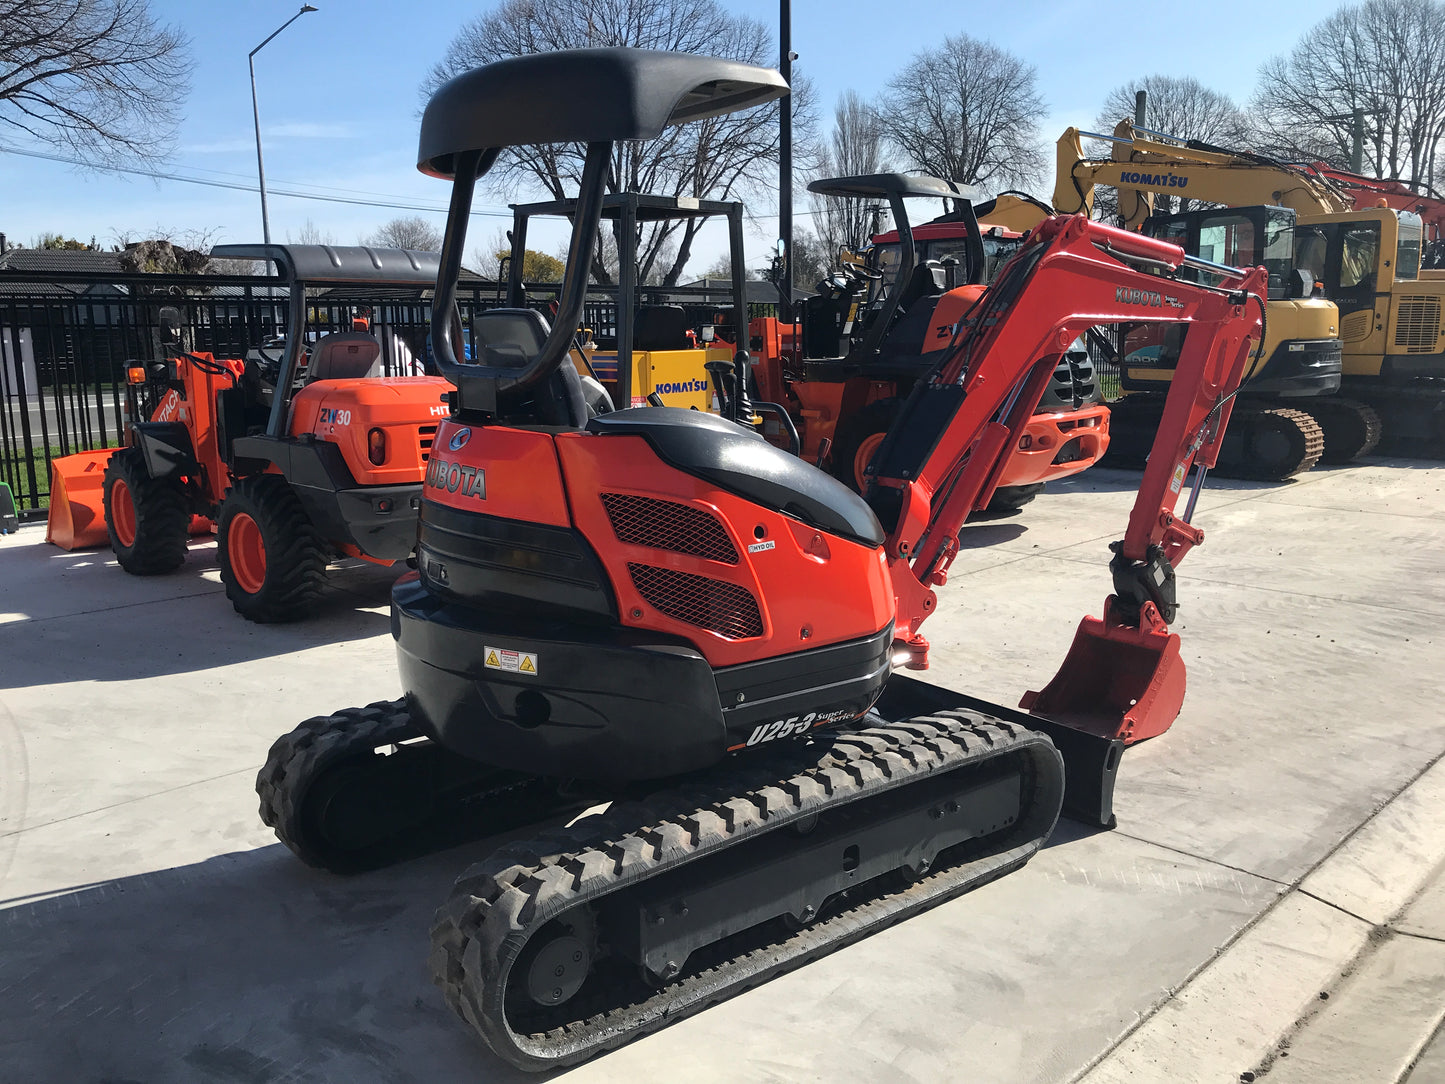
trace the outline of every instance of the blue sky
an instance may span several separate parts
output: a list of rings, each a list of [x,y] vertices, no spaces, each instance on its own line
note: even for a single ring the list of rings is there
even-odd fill
[[[1163,3],[1134,8],[1083,0],[1028,0],[967,4],[953,0],[793,0],[793,44],[827,114],[840,93],[850,88],[870,97],[921,47],[947,34],[965,32],[1012,51],[1036,66],[1049,114],[1039,133],[1048,144],[1070,123],[1088,127],[1110,89],[1154,72],[1193,76],[1242,103],[1249,97],[1260,62],[1291,47],[1301,33],[1335,10],[1297,0],[1264,4],[1225,0],[1209,5]],[[447,186],[414,170],[420,83],[461,24],[495,4],[452,0],[317,0],[318,11],[301,17],[256,56],[273,240],[285,240],[310,220],[345,245],[405,211],[294,199],[274,193],[283,187],[444,208]],[[108,244],[121,234],[148,236],[154,227],[211,230],[215,243],[261,240],[257,194],[89,171],[0,152],[0,231],[24,245],[44,230]],[[254,185],[256,168],[246,53],[299,9],[294,0],[151,0],[158,18],[181,27],[192,38],[192,87],[172,167],[187,175]],[[727,9],[776,25],[778,0],[720,0]],[[764,219],[748,240],[749,263],[760,263],[775,225]],[[701,270],[726,246],[720,231],[703,241],[693,266]],[[506,223],[474,218],[469,249]],[[505,212],[505,198],[480,192],[478,203]],[[19,143],[0,128],[0,144]],[[440,226],[446,216],[440,211],[426,215]],[[559,235],[539,247],[556,248]]]

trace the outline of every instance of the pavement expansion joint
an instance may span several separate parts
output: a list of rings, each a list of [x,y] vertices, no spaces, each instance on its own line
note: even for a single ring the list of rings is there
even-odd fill
[[[1294,885],[1226,941],[1215,954],[1159,1000],[1074,1079],[1090,1084],[1160,1079],[1187,1068],[1189,1079],[1231,1081],[1253,1076],[1272,1063],[1282,1047],[1318,1009],[1317,1004],[1385,946],[1397,941],[1388,924],[1420,897],[1445,864],[1445,766],[1443,754],[1432,759],[1360,825],[1346,835]]]

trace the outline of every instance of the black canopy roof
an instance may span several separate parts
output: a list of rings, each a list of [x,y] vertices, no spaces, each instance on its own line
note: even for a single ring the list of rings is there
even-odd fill
[[[440,255],[434,252],[357,246],[247,244],[215,246],[210,254],[214,259],[263,260],[275,263],[282,278],[292,281],[323,284],[436,285]]]
[[[975,186],[927,175],[913,174],[885,173],[881,174],[820,179],[809,184],[809,191],[827,196],[874,198],[887,198],[891,196],[963,199],[977,201],[981,191]]]
[[[454,154],[528,144],[647,139],[656,137],[668,126],[720,115],[768,102],[789,91],[778,71],[730,60],[673,52],[610,48],[536,53],[495,62],[455,77],[432,96],[422,116],[418,161],[420,171],[443,178],[452,176]]]

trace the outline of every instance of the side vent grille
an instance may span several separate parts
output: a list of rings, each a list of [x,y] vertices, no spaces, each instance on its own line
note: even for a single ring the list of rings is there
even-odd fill
[[[418,441],[422,462],[428,462],[438,425],[423,425],[418,428]]]
[[[713,515],[699,508],[670,501],[628,494],[604,493],[601,498],[617,537],[623,543],[650,547],[729,564],[738,564],[739,554],[722,525]]]
[[[764,630],[756,598],[747,589],[728,582],[657,566],[629,563],[627,567],[636,589],[646,601],[660,612],[679,621],[712,631],[729,639],[741,639],[761,636]]]
[[[1425,297],[1404,297],[1400,299],[1394,339],[1394,346],[1404,348],[1409,353],[1434,353],[1437,348],[1437,342],[1441,334],[1441,304],[1438,299]]]

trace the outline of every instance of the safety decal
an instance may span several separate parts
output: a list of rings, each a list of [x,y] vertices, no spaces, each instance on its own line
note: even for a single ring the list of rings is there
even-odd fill
[[[1170,491],[1175,494],[1179,493],[1182,487],[1183,482],[1187,473],[1187,465],[1181,462],[1177,466],[1172,478],[1170,486]]]
[[[536,676],[538,672],[538,654],[491,646],[485,646],[485,667],[511,673],[519,673]]]
[[[749,553],[759,553],[775,549],[776,543],[772,540],[750,544],[747,547]]]

